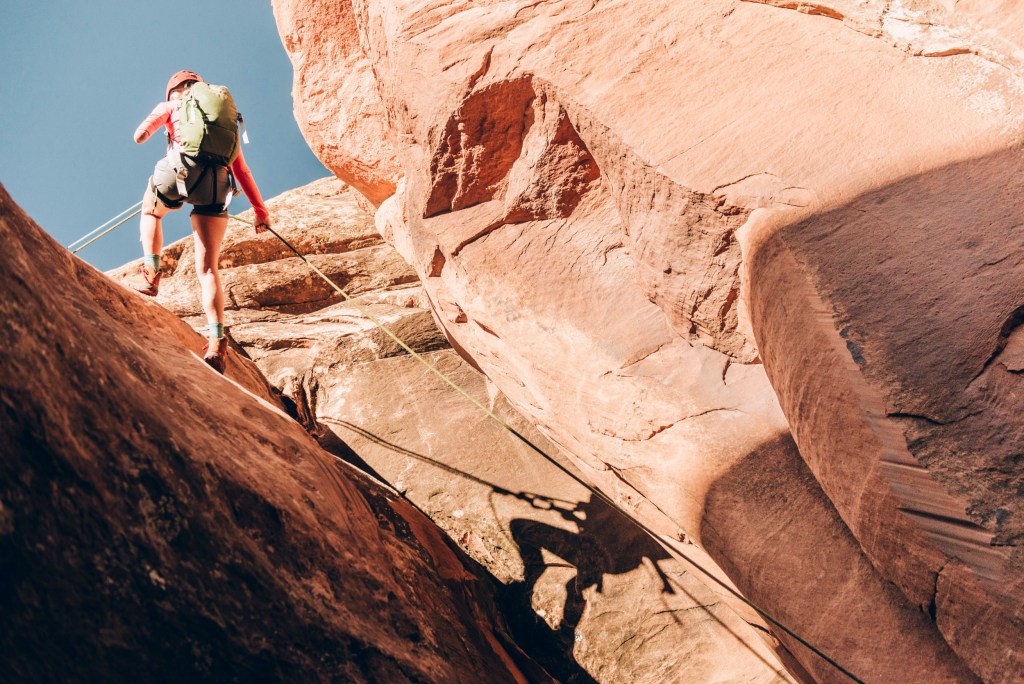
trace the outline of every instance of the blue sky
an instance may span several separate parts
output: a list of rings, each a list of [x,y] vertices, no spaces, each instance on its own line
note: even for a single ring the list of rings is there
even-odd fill
[[[66,245],[140,200],[153,166],[164,153],[162,132],[141,146],[131,140],[135,128],[161,99],[168,76],[180,69],[194,69],[210,82],[228,85],[245,117],[250,142],[243,151],[265,199],[330,174],[309,150],[292,116],[291,66],[280,40],[269,0],[178,0],[162,3],[119,0],[3,0],[0,4],[0,181],[14,198],[56,240]],[[104,271],[141,256],[136,218],[80,252],[79,256]],[[187,208],[163,220],[166,244],[190,234]],[[232,214],[249,207],[243,194],[232,202]],[[172,17],[190,17],[176,27]]]

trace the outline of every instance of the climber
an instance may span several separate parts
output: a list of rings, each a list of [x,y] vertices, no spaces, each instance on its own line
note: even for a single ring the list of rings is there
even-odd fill
[[[161,219],[187,202],[193,205],[191,213],[196,269],[202,292],[202,303],[210,326],[204,361],[220,373],[224,373],[227,347],[224,325],[224,298],[218,271],[219,252],[228,222],[226,209],[238,182],[255,211],[255,233],[263,233],[270,225],[269,215],[253,176],[242,155],[239,132],[240,117],[226,88],[207,85],[197,73],[184,70],[171,75],[165,90],[166,99],[155,107],[134,133],[135,143],[143,143],[163,125],[167,128],[168,152],[156,165],[143,197],[140,237],[144,254],[139,278],[130,285],[144,295],[157,296],[161,274],[160,254],[163,243]]]

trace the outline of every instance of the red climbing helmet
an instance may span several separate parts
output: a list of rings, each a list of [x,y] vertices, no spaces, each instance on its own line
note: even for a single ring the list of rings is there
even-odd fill
[[[166,89],[166,94],[165,99],[169,99],[171,91],[187,81],[203,81],[202,77],[193,71],[185,70],[181,70],[172,75],[167,84]]]

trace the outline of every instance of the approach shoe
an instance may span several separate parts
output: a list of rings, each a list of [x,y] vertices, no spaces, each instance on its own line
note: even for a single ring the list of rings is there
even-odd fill
[[[214,349],[210,349],[211,346],[209,342],[204,347],[204,361],[211,367],[219,373],[223,374],[225,370],[228,344],[226,336],[217,340]]]
[[[158,293],[159,284],[161,277],[161,272],[158,270],[154,272],[144,264],[140,264],[139,270],[142,278],[137,278],[129,281],[130,286],[138,292],[147,296],[156,297]]]

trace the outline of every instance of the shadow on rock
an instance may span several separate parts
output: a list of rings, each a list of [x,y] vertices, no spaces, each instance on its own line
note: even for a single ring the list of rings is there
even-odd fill
[[[626,574],[644,565],[645,558],[650,560],[660,579],[662,593],[676,593],[657,562],[670,556],[629,519],[600,499],[581,502],[565,500],[526,491],[514,491],[437,460],[403,447],[348,421],[320,418],[323,423],[346,429],[379,446],[437,468],[457,477],[485,486],[494,494],[519,499],[554,522],[553,512],[565,521],[564,527],[525,517],[512,518],[508,523],[509,532],[524,564],[524,579],[498,588],[498,602],[517,645],[559,681],[574,684],[597,682],[574,657],[578,628],[586,613],[587,602],[584,594],[590,588],[603,592],[605,575]],[[557,627],[552,627],[533,607],[535,593],[539,592],[538,582],[548,568],[575,570],[575,575],[565,584],[566,598]],[[324,447],[358,467],[363,461],[337,437],[334,450],[320,439]],[[562,562],[544,563],[543,551],[556,555]],[[554,583],[545,581],[545,589]]]
[[[512,631],[527,650],[553,673],[568,682],[595,682],[586,672],[577,674],[558,671],[554,662],[547,662],[543,650],[531,647],[535,640],[545,643],[548,651],[559,650],[559,662],[574,661],[573,654],[577,628],[586,613],[587,603],[584,593],[592,587],[601,593],[605,574],[625,574],[642,566],[645,558],[650,559],[661,580],[663,593],[675,593],[656,561],[670,558],[666,552],[631,521],[600,499],[592,499],[572,507],[562,506],[560,502],[532,496],[529,503],[540,509],[557,511],[566,522],[577,527],[576,531],[525,518],[511,520],[510,530],[524,563],[524,580],[508,586],[503,593],[503,603],[514,606],[515,621],[510,618]],[[559,627],[553,628],[534,611],[532,601],[535,587],[547,568],[567,566],[577,569],[576,574],[565,584],[566,596]],[[544,549],[565,562],[547,563],[543,557]],[[611,553],[602,543],[602,539],[615,539],[615,550]]]

